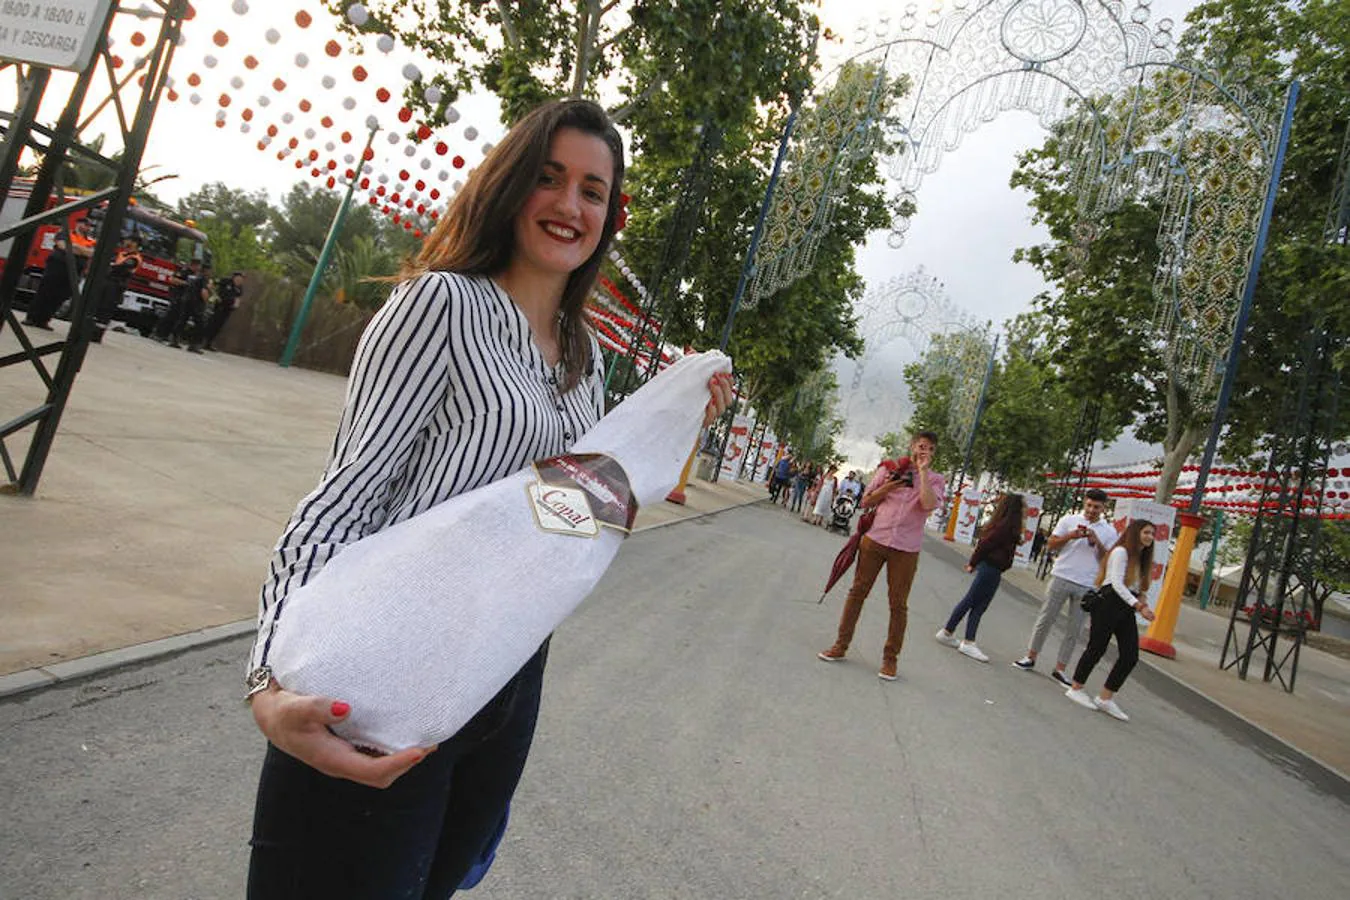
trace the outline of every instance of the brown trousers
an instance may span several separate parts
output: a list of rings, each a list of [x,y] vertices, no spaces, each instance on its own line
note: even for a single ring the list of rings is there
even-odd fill
[[[890,615],[887,639],[883,652],[884,660],[897,660],[902,648],[908,619],[908,597],[917,568],[919,553],[896,550],[877,543],[865,536],[861,540],[854,579],[847,596],[840,621],[837,642],[839,649],[846,649],[851,642],[865,600],[882,568],[886,567]]]

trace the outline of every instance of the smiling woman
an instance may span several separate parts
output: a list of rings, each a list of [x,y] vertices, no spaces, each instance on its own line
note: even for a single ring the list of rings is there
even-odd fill
[[[523,118],[476,169],[361,339],[331,459],[318,486],[299,505],[278,543],[261,597],[259,630],[248,679],[253,714],[269,743],[258,790],[249,881],[250,898],[325,898],[446,897],[459,887],[499,834],[532,742],[548,645],[532,643],[521,656],[534,654],[464,726],[437,747],[414,747],[382,756],[365,755],[333,733],[359,714],[345,699],[290,692],[273,678],[269,660],[276,639],[305,608],[298,599],[288,620],[287,601],[343,552],[449,500],[504,480],[539,460],[566,454],[604,415],[600,349],[583,321],[583,308],[615,230],[625,163],[621,140],[600,106],[582,100],[546,104]],[[706,413],[718,414],[731,402],[728,380],[715,375]],[[396,654],[398,648],[380,644],[366,654]]]

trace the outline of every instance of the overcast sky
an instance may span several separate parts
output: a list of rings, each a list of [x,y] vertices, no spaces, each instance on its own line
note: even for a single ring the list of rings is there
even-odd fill
[[[180,100],[161,104],[144,159],[147,178],[172,172],[178,177],[158,184],[155,191],[171,202],[207,182],[221,180],[239,189],[264,189],[275,199],[310,170],[296,170],[293,157],[279,162],[275,155],[290,135],[345,167],[344,154],[359,154],[367,116],[377,115],[385,127],[401,125],[393,118],[405,80],[401,70],[409,62],[428,72],[431,66],[397,46],[382,54],[370,39],[366,55],[356,58],[346,48],[335,58],[324,52],[335,33],[330,19],[313,0],[198,0],[196,19],[188,23],[171,70]],[[877,285],[920,266],[943,283],[949,299],[978,318],[1000,323],[1024,310],[1043,285],[1032,268],[1011,263],[1012,250],[1044,239],[1030,223],[1026,196],[1007,187],[1016,153],[1042,143],[1044,131],[1030,114],[1009,112],[972,134],[924,182],[918,197],[919,210],[902,249],[891,249],[881,233],[860,250],[859,267],[868,282]],[[373,171],[393,174],[403,169],[446,192],[458,176],[449,161],[459,154],[470,167],[482,158],[482,148],[502,135],[496,102],[480,95],[456,103],[461,120],[443,129],[411,157],[404,155],[408,143],[389,144],[384,133],[377,140]],[[873,382],[850,403],[850,455],[859,465],[876,462],[875,433],[900,427],[907,412],[900,369],[914,355],[907,342],[897,341],[878,352],[868,371]],[[820,5],[824,23],[849,36],[860,19],[875,23],[880,15],[899,16],[904,4],[874,0],[828,0]],[[130,60],[137,54],[130,37],[139,26],[149,35],[153,21],[140,24],[124,15],[116,28],[114,51]],[[1177,34],[1193,0],[1153,0],[1151,19],[1174,18]],[[1109,462],[1142,459],[1153,451],[1133,444],[1112,449],[1099,457]],[[279,137],[262,153],[255,148],[270,123],[279,126]],[[231,95],[224,128],[213,127],[222,92]],[[315,15],[309,28],[298,27],[294,14],[302,9]],[[350,73],[358,62],[371,73],[359,83]],[[854,374],[851,363],[838,373],[846,390]],[[380,104],[374,92],[385,85],[395,98]],[[429,149],[440,139],[449,146],[443,157]],[[223,48],[212,39],[218,30],[229,36]],[[313,106],[307,115],[296,107],[302,97]],[[243,62],[252,53],[260,64],[250,71]],[[271,86],[277,76],[288,83],[280,93]],[[346,129],[354,142],[343,145],[338,135]],[[186,83],[194,72],[202,81],[196,89]],[[253,110],[250,124],[240,119],[244,107]],[[320,126],[324,114],[333,118],[331,129]],[[266,40],[269,28],[277,30],[277,43]],[[331,89],[320,83],[324,74],[334,78]],[[196,106],[187,101],[194,90],[202,100]],[[286,111],[296,118],[288,126],[280,119]],[[917,4],[926,13],[931,1]],[[308,57],[301,68],[297,54]]]

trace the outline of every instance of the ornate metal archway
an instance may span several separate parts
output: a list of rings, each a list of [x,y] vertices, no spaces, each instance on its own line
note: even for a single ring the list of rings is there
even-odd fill
[[[1174,376],[1185,379],[1197,406],[1222,402],[1215,391],[1259,263],[1261,226],[1282,144],[1281,96],[1244,80],[1245,73],[1214,73],[1175,53],[1170,19],[1150,27],[1150,0],[980,0],[951,0],[951,11],[922,14],[916,1],[855,31],[852,46],[822,80],[816,104],[807,106],[786,155],[780,186],[768,211],[766,232],[750,263],[755,274],[747,303],[772,293],[809,271],[846,173],[857,154],[876,150],[876,123],[893,123],[898,149],[886,162],[900,193],[889,241],[902,244],[918,187],[967,135],[1006,110],[1028,110],[1064,136],[1077,160],[1070,180],[1078,199],[1078,240],[1085,245],[1095,237],[1101,217],[1127,200],[1145,195],[1162,198],[1161,259],[1153,280],[1158,322]],[[910,88],[899,96],[880,87],[906,78]]]
[[[867,378],[881,353],[900,339],[909,344],[915,359],[923,365],[923,383],[947,376],[953,384],[948,412],[950,435],[964,446],[975,425],[979,397],[992,347],[989,340],[990,324],[978,322],[948,297],[943,282],[920,266],[869,289],[857,308],[866,345],[864,355],[856,361],[845,405],[845,418],[851,420],[854,404],[861,394],[870,410],[890,405],[885,417],[897,419],[904,393],[903,388],[886,387],[884,379]],[[936,355],[929,350],[936,341],[945,349]],[[894,385],[904,384],[896,371]]]
[[[878,352],[895,340],[902,339],[909,343],[917,358],[922,358],[933,335],[965,315],[949,298],[942,280],[928,273],[922,265],[914,270],[894,277],[879,285],[870,288],[862,301],[856,308],[864,335],[865,349],[863,356],[856,361],[850,391],[858,392],[868,365],[875,359]]]

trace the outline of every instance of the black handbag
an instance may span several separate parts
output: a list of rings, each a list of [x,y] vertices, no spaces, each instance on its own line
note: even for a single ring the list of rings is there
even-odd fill
[[[1107,591],[1115,592],[1109,585],[1101,585],[1090,590],[1084,593],[1080,599],[1080,607],[1084,612],[1092,613],[1097,604],[1108,599]]]

